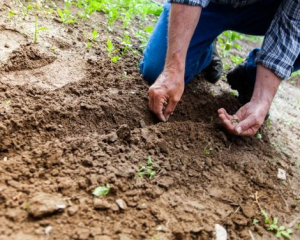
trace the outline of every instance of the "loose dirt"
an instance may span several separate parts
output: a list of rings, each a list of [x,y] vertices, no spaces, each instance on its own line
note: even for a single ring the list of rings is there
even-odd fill
[[[297,172],[297,161],[299,141],[299,125],[294,124],[299,114],[299,105],[295,102],[295,109],[291,109],[289,101],[299,97],[299,84],[284,83],[271,112],[271,127],[265,126],[261,129],[262,139],[237,137],[227,134],[218,121],[217,108],[224,107],[233,114],[239,107],[238,101],[228,92],[229,88],[224,79],[213,86],[198,77],[186,88],[183,98],[169,122],[160,124],[149,111],[147,105],[147,86],[136,67],[142,56],[129,53],[116,64],[112,64],[105,50],[107,31],[100,23],[104,18],[101,14],[95,15],[95,19],[74,25],[63,25],[51,18],[40,18],[40,24],[51,30],[40,33],[39,44],[32,44],[33,18],[24,21],[18,16],[8,19],[7,15],[12,4],[5,0],[0,6],[0,207],[0,239],[81,239],[109,240],[114,239],[214,239],[216,223],[226,228],[230,239],[250,239],[250,232],[258,239],[274,239],[274,234],[265,230],[259,208],[255,200],[258,195],[260,206],[272,216],[278,217],[280,225],[295,225],[295,220],[300,214],[299,172]],[[95,27],[100,34],[100,39],[94,49],[87,50],[84,44],[83,30],[91,32]],[[151,180],[137,175],[141,165],[147,165],[148,155],[152,158],[155,175]],[[110,184],[111,189],[108,195],[99,199],[92,195],[93,188]],[[282,181],[277,178],[278,167],[287,171],[287,181]],[[300,239],[300,231],[293,227],[293,239]],[[283,113],[292,117],[287,125],[282,118]],[[252,43],[244,42],[245,52],[252,47]],[[253,224],[254,217],[259,220],[259,224]]]

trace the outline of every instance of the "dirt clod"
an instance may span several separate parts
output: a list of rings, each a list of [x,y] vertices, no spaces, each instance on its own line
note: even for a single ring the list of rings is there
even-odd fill
[[[28,213],[32,216],[37,218],[45,216],[61,211],[65,208],[66,204],[66,203],[61,196],[45,193],[41,192],[36,194],[29,200],[29,204]]]

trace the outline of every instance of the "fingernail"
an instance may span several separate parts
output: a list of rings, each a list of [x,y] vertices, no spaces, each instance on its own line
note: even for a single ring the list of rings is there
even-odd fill
[[[237,127],[236,131],[240,134],[242,132],[242,128],[240,127],[241,126]]]
[[[167,116],[166,117],[166,123],[169,119],[170,115],[169,115]]]

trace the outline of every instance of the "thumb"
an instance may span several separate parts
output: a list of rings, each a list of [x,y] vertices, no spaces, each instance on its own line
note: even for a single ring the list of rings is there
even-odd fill
[[[239,123],[235,128],[235,132],[239,135],[245,136],[249,136],[254,135],[256,131],[255,130],[254,126],[256,125],[256,122],[253,118],[249,117]]]
[[[168,104],[163,113],[165,117],[166,121],[168,121],[169,117],[174,111],[177,105],[178,101],[170,100],[168,103]]]

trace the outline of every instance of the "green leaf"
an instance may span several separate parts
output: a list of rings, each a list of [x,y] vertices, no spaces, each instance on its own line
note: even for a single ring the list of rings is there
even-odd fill
[[[42,27],[37,29],[38,33],[40,31],[48,31],[49,29],[45,27]]]
[[[150,166],[154,165],[153,164],[151,156],[148,156],[147,164]]]
[[[94,189],[93,193],[92,194],[97,197],[104,196],[108,194],[110,190],[110,185],[108,184],[105,186],[100,186]]]
[[[107,40],[107,48],[110,53],[112,53],[112,52],[114,48],[114,47],[111,41],[109,40]]]
[[[254,218],[253,220],[253,224],[256,224],[260,221],[258,219]]]

